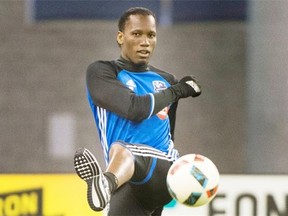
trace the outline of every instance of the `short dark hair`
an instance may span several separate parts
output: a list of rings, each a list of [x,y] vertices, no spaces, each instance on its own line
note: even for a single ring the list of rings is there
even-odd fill
[[[146,8],[142,7],[133,7],[131,8],[130,8],[123,13],[118,22],[118,30],[120,31],[124,31],[126,23],[129,18],[130,15],[139,15],[148,16],[150,15],[154,17],[155,20],[156,18],[156,17],[154,13],[150,10]]]

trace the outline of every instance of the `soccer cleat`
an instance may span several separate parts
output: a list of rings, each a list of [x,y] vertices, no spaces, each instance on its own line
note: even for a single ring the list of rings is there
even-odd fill
[[[106,207],[110,200],[110,196],[111,194],[106,177],[104,176],[100,166],[95,158],[90,151],[84,148],[80,148],[75,154],[74,159],[74,167],[78,176],[86,182],[88,186],[87,193],[87,197],[90,208],[96,211],[102,211]]]

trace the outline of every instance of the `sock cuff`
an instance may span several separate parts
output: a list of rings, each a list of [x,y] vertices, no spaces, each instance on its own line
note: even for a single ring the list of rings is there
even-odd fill
[[[109,186],[112,194],[118,187],[118,179],[113,173],[109,172],[105,172],[103,173],[107,179],[109,183]]]

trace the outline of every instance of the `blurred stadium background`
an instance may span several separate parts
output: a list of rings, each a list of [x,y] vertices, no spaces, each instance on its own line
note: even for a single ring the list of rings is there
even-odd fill
[[[102,1],[84,0],[0,0],[0,135],[0,178],[15,174],[46,174],[67,174],[74,178],[73,155],[78,147],[84,146],[93,150],[104,167],[104,162],[91,112],[86,99],[85,84],[85,74],[88,64],[99,59],[115,59],[120,55],[115,40],[117,29],[117,19],[122,11],[132,6],[144,6],[153,10],[158,16],[158,45],[151,63],[174,74],[179,78],[188,74],[194,74],[202,84],[203,93],[200,98],[180,101],[178,112],[175,144],[181,153],[200,153],[212,159],[223,175],[244,176],[265,175],[265,179],[274,175],[285,177],[288,172],[288,75],[287,71],[288,43],[287,39],[288,27],[288,2],[284,0],[267,1],[237,0],[149,0],[145,1],[111,0]],[[4,202],[14,185],[4,185],[11,180],[0,181],[0,204]],[[287,198],[286,194],[286,212],[288,216]]]

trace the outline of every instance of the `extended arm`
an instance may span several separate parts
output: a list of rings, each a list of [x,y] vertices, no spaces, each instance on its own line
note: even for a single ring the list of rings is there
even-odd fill
[[[148,117],[157,113],[170,104],[177,101],[181,98],[191,96],[191,87],[189,85],[181,83],[181,79],[178,84],[174,85],[169,88],[154,94],[148,94],[141,96],[136,95],[134,92],[122,84],[116,77],[114,65],[98,62],[89,66],[86,77],[88,90],[94,103],[101,107],[111,111],[119,115],[132,121],[140,121]]]

